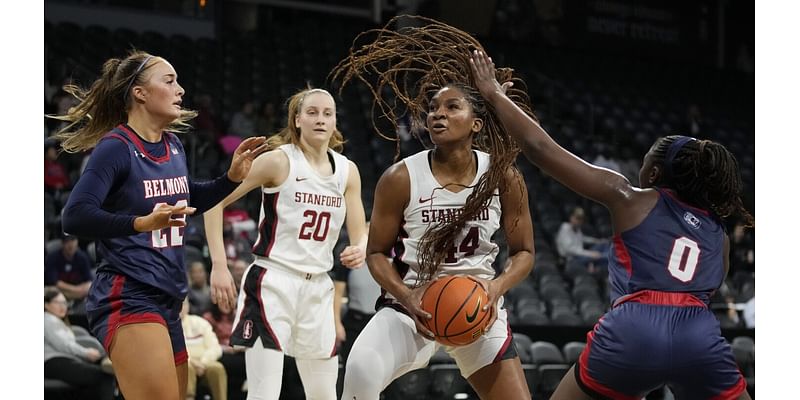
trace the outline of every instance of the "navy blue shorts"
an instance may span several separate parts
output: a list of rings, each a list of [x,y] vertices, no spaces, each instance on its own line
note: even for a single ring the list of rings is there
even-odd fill
[[[110,353],[110,347],[116,331],[123,325],[137,323],[160,323],[167,328],[171,341],[176,366],[185,363],[188,359],[180,317],[182,300],[166,294],[161,290],[132,279],[128,277],[110,272],[99,271],[91,287],[88,297],[86,307],[87,315],[92,333],[105,347],[106,351]]]
[[[702,301],[687,293],[673,293],[650,291],[642,291],[634,294],[603,316],[587,336],[587,344],[575,368],[575,377],[584,392],[597,399],[642,399],[647,393],[667,384],[678,399],[736,399],[746,388],[746,383],[735,361],[731,348],[721,334],[718,320]]]

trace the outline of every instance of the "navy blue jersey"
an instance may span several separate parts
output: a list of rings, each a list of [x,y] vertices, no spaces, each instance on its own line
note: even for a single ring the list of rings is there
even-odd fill
[[[682,292],[691,293],[707,304],[713,291],[720,286],[724,278],[723,252],[724,228],[716,218],[707,211],[690,206],[680,201],[669,191],[657,189],[660,195],[658,202],[643,221],[636,227],[615,236],[612,250],[609,255],[609,270],[612,302],[621,296],[646,289],[669,292]]]
[[[102,203],[103,210],[116,214],[141,216],[150,214],[158,204],[178,205],[188,204],[190,199],[190,187],[185,152],[179,139],[171,133],[164,133],[162,141],[165,151],[159,158],[148,152],[138,136],[122,124],[108,133],[102,140],[120,140],[127,145],[130,168],[125,179],[119,181]],[[183,228],[172,227],[160,230],[97,240],[97,251],[102,260],[99,270],[118,273],[158,288],[170,295],[182,299],[187,294],[187,278],[184,265]]]

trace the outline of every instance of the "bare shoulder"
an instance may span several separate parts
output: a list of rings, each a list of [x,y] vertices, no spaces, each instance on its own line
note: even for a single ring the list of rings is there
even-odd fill
[[[286,153],[279,149],[275,149],[261,155],[254,160],[251,172],[256,172],[261,179],[260,180],[264,186],[271,187],[278,186],[287,178],[289,171],[289,159]]]
[[[410,190],[410,179],[408,169],[403,161],[399,161],[388,168],[380,177],[376,186],[375,195],[376,198],[380,197],[392,201],[401,201],[404,203],[408,202]]]
[[[612,217],[614,221],[615,233],[620,233],[638,226],[647,216],[655,206],[660,198],[660,194],[657,190],[650,188],[640,188],[629,185],[629,190],[626,194],[626,206],[617,208]]]
[[[406,189],[410,183],[409,171],[404,161],[401,160],[388,168],[382,175],[379,180],[379,182],[383,182],[388,185],[401,185],[405,184]]]

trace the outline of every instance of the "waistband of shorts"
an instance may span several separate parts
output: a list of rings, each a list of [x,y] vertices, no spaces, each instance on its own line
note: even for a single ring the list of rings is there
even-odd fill
[[[258,256],[255,256],[254,264],[259,266],[268,270],[277,270],[289,274],[294,275],[306,280],[310,280],[316,277],[324,275],[327,276],[327,272],[309,273],[286,267],[271,261],[267,258]]]
[[[612,306],[613,309],[626,302],[633,302],[645,304],[664,305],[682,307],[699,307],[708,308],[707,304],[692,294],[683,292],[669,292],[650,290],[642,290],[637,292],[620,297],[615,300]]]

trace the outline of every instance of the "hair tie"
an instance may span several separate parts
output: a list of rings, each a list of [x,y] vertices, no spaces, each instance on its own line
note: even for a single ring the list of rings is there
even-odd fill
[[[666,176],[671,177],[674,158],[685,144],[696,139],[692,137],[685,136],[681,136],[670,144],[665,156],[664,165]]]
[[[149,54],[144,60],[138,67],[130,79],[129,83],[126,87],[124,94],[124,102],[127,102],[128,94],[129,91],[132,85],[135,81],[138,75],[146,64],[153,56]]]

